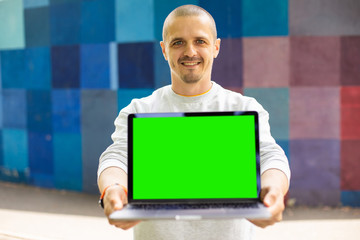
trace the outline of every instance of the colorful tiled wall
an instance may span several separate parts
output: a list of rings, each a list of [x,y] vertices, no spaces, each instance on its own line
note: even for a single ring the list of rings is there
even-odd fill
[[[256,98],[270,112],[272,133],[289,158],[292,170],[291,188],[289,197],[295,199],[297,204],[338,206],[339,205],[360,206],[360,1],[356,0],[209,0],[177,1],[154,0],[0,0],[0,179],[45,187],[97,193],[96,174],[99,154],[111,143],[110,134],[114,131],[113,122],[119,110],[128,104],[132,98],[149,95],[154,89],[170,83],[168,66],[161,53],[159,45],[163,20],[170,11],[180,5],[190,3],[202,6],[214,16],[222,43],[220,54],[214,65],[213,80],[226,87]]]

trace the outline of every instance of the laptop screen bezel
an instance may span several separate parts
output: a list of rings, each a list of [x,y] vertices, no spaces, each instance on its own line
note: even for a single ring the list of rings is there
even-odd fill
[[[261,188],[260,175],[259,131],[259,126],[258,113],[255,111],[221,111],[217,112],[177,112],[155,113],[132,113],[128,115],[128,184],[128,202],[131,204],[168,204],[187,203],[185,204],[208,203],[227,203],[250,202],[260,202],[260,192]],[[257,198],[212,198],[190,199],[134,199],[133,196],[133,127],[133,120],[136,118],[174,117],[209,116],[238,116],[241,115],[249,115],[254,116],[255,145],[256,155],[256,162]]]

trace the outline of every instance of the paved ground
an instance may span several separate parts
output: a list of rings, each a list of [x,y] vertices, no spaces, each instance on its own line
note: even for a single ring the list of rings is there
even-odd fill
[[[89,240],[110,239],[132,240],[132,231],[124,231],[115,228],[109,225],[101,210],[97,205],[98,196],[62,191],[49,190],[26,186],[0,182],[0,240],[80,240],[85,239]],[[296,208],[288,208],[285,213],[284,217],[284,221],[266,229],[257,229],[257,239],[276,240],[287,239],[296,240],[319,240],[358,239],[360,235],[360,209],[344,208],[318,208],[314,209],[301,207]]]

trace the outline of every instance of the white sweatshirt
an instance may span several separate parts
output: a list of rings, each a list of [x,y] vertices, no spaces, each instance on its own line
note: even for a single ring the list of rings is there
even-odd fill
[[[147,97],[139,99],[134,99],[128,106],[121,110],[115,121],[115,131],[112,135],[113,144],[108,147],[100,157],[100,161],[98,171],[98,177],[104,169],[113,166],[120,167],[127,173],[127,117],[129,113],[164,112],[188,112],[211,111],[257,111],[259,115],[260,145],[260,157],[261,173],[269,169],[275,168],[283,171],[290,181],[290,171],[288,161],[282,149],[277,145],[270,132],[269,119],[269,115],[263,108],[254,98],[246,97],[238,93],[223,88],[213,81],[213,85],[210,91],[200,96],[190,97],[181,96],[174,93],[170,85],[161,88],[153,92],[153,94]],[[253,227],[251,223],[243,219],[239,220],[217,220],[195,221],[149,221],[143,222],[136,226],[134,230],[134,236],[136,240],[160,240],[164,239],[175,240],[193,240],[212,239],[216,240],[245,239],[253,239]]]

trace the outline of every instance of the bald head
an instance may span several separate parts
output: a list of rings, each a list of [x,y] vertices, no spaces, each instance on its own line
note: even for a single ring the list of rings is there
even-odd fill
[[[212,16],[204,9],[198,6],[194,5],[183,5],[173,10],[167,17],[164,22],[163,28],[163,32],[162,37],[163,37],[163,41],[165,41],[167,36],[168,31],[167,31],[169,24],[173,18],[180,17],[185,17],[202,16],[206,16],[209,20],[209,24],[211,28],[214,39],[217,39],[217,34],[216,25],[214,20]]]

